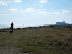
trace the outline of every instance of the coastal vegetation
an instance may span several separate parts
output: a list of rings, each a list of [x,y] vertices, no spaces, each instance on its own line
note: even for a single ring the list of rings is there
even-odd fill
[[[12,33],[8,32],[11,30],[9,29],[0,29],[1,33],[0,31],[0,54],[5,54],[3,53],[10,54],[72,54],[72,26],[68,25],[52,25],[50,26],[46,26],[34,27],[24,28],[20,28],[14,29],[14,32]],[[2,31],[6,31],[7,32],[2,32]]]

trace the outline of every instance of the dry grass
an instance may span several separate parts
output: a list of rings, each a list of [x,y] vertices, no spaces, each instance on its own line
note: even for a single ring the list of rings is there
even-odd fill
[[[19,29],[21,28],[17,29],[14,29],[14,33],[4,32],[0,32],[0,54],[23,54],[21,53],[26,54],[24,53],[29,54],[72,54],[72,26],[69,26],[60,25],[56,26],[48,26],[40,27],[36,28],[38,27],[27,28]],[[8,31],[10,30],[5,30]]]

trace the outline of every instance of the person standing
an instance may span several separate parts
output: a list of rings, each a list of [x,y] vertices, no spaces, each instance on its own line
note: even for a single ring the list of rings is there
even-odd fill
[[[13,25],[14,25],[12,21],[11,26],[11,30],[13,33]]]

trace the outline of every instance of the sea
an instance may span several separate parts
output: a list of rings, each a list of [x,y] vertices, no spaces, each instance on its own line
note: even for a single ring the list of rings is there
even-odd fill
[[[14,28],[23,28],[30,27],[34,27],[45,26],[54,25],[52,24],[43,24],[39,25],[33,25],[29,26],[21,25],[14,25]],[[0,24],[0,29],[10,28],[12,26],[4,24]]]

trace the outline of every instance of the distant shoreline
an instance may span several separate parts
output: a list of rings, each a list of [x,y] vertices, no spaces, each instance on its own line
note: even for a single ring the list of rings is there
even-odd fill
[[[24,28],[35,27],[40,27],[53,25],[58,25],[56,24],[43,24],[45,25],[41,25],[31,26],[22,26],[24,25],[20,26],[14,26],[14,29],[19,28]],[[9,26],[4,27],[6,26],[4,26],[2,27],[0,27],[0,29],[9,29],[11,27]],[[66,25],[72,25],[72,24],[63,24]]]

